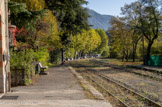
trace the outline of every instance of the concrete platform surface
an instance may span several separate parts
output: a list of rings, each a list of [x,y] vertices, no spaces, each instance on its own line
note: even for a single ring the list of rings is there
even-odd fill
[[[111,105],[107,102],[104,100],[93,100],[86,98],[83,88],[81,87],[76,78],[70,71],[67,67],[53,67],[49,69],[48,68],[49,75],[43,75],[39,77],[37,82],[33,85],[27,86],[21,86],[12,88],[13,92],[8,93],[0,99],[0,107],[111,107]]]
[[[41,101],[43,100],[38,100],[34,101],[36,100],[18,101],[0,101],[0,107],[113,107],[110,104],[104,101],[94,100],[90,100],[86,99],[84,100],[47,100]]]

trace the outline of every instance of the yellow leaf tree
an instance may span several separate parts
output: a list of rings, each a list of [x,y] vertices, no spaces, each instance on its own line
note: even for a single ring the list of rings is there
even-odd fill
[[[10,0],[12,1],[22,3],[26,3],[28,10],[35,11],[41,10],[45,8],[45,1],[43,0]]]
[[[57,20],[56,18],[50,10],[47,10],[44,14],[43,19],[42,19],[44,24],[43,24],[45,28],[46,29],[42,29],[39,33],[40,37],[40,41],[45,45],[49,47],[48,48],[53,50],[53,49],[57,48],[61,48],[62,47],[61,42],[61,40],[59,36],[58,25]]]

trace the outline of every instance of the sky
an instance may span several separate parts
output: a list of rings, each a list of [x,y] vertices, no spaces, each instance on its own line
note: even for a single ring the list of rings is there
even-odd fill
[[[120,15],[121,11],[120,12],[121,8],[122,7],[126,4],[130,4],[130,3],[138,0],[85,0],[89,2],[88,5],[84,6],[87,7],[90,9],[94,10],[99,13],[102,14],[109,15],[118,16],[122,16]]]

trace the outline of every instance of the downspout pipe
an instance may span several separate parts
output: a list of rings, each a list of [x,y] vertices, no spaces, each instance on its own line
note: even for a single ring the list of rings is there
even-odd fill
[[[7,89],[11,86],[9,86],[10,82],[9,84],[10,81],[8,81],[9,79],[10,78],[8,73],[10,72],[10,63],[9,62],[10,58],[9,55],[10,57],[9,50],[9,35],[8,26],[9,28],[8,23],[8,0],[5,0],[5,5],[6,15],[5,13],[6,17],[5,21],[6,25],[6,50],[7,48],[5,55],[6,58],[5,59],[6,62],[5,67],[6,78],[5,87],[6,87],[5,91],[8,92],[9,90]],[[7,72],[7,68],[8,66],[8,70]]]

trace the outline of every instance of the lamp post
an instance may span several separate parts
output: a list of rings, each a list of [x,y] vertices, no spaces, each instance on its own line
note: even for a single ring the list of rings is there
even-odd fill
[[[62,47],[61,51],[62,55],[62,65],[64,65],[64,53],[65,51]]]
[[[63,48],[61,48],[62,58],[62,65],[64,65],[64,55],[65,49]],[[68,45],[72,42],[70,41],[72,40],[68,39],[66,40],[65,40],[63,44],[64,46],[63,47]]]

